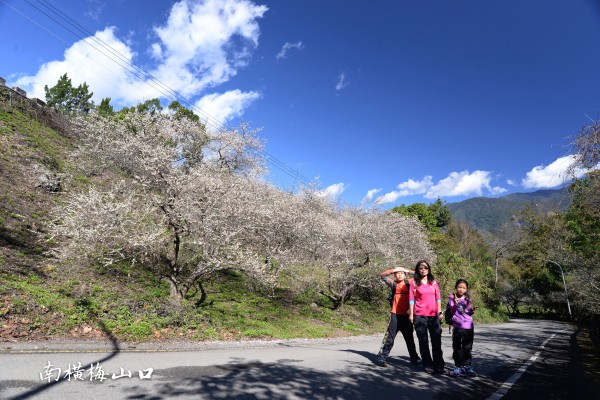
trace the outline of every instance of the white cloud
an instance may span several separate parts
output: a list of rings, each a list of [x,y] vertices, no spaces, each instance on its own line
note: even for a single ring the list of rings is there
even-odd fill
[[[202,113],[199,115],[202,121],[210,127],[220,127],[220,125],[234,118],[241,116],[244,110],[250,104],[261,97],[259,93],[255,92],[243,92],[237,89],[220,94],[211,94],[203,97],[195,103],[195,108],[202,110]]]
[[[402,197],[404,195],[399,191],[394,191],[386,193],[384,195],[380,196],[375,200],[375,204],[381,204],[379,205],[387,204],[395,202],[398,198]]]
[[[329,186],[317,192],[317,195],[323,197],[327,197],[333,199],[334,199],[340,196],[346,188],[346,185],[343,183],[337,183]]]
[[[163,57],[163,50],[159,43],[154,43],[152,44],[151,45],[149,51],[152,57],[156,59],[159,59]]]
[[[375,204],[387,204],[395,202],[399,198],[417,194],[421,194],[426,193],[427,189],[432,186],[432,176],[425,176],[422,180],[418,181],[411,179],[396,186],[399,190],[386,193],[375,200]]]
[[[504,193],[508,191],[506,190],[508,189],[496,186],[489,189],[489,193],[492,195],[499,195]]]
[[[101,31],[96,32],[94,36],[76,42],[64,52],[64,59],[60,61],[52,61],[42,65],[35,75],[21,77],[14,83],[27,91],[29,97],[45,98],[44,85],[54,86],[62,75],[66,73],[71,80],[73,85],[77,86],[85,82],[94,94],[93,99],[98,104],[103,97],[120,98],[125,97],[124,88],[131,84],[133,78],[129,76],[125,67],[133,58],[135,54],[129,46],[115,37],[116,28],[108,27]],[[113,59],[118,60],[122,65],[117,64]]]
[[[476,195],[480,196],[485,192],[491,195],[496,195],[501,194],[507,191],[506,189],[498,186],[491,187],[492,172],[477,170],[471,173],[468,171],[456,172],[452,172],[445,178],[434,184],[432,180],[432,176],[425,176],[422,180],[418,181],[411,179],[397,185],[398,190],[386,193],[375,200],[376,204],[385,204],[392,203],[402,197],[421,194],[428,199],[435,199],[439,197],[468,196]]]
[[[280,51],[276,56],[276,59],[285,59],[287,56],[288,51],[294,49],[298,49],[300,50],[304,48],[302,41],[300,41],[296,43],[291,43],[287,42],[285,43]]]
[[[527,172],[526,176],[522,181],[523,188],[551,188],[562,185],[566,181],[568,180],[567,173],[568,168],[576,161],[576,157],[573,155],[563,157],[559,158],[547,166],[542,165],[534,167],[531,171]],[[585,171],[578,169],[575,173],[576,178],[584,175]]]
[[[92,19],[97,21],[101,15],[105,6],[104,2],[100,0],[87,0],[88,6],[88,10],[83,14],[86,16],[92,18]]]
[[[246,0],[216,0],[194,1],[183,0],[174,4],[166,24],[155,28],[155,32],[160,40],[161,51],[154,54],[162,54],[161,64],[153,74],[170,87],[186,96],[192,95],[210,86],[214,86],[225,82],[237,73],[237,69],[246,65],[248,57],[257,44],[260,31],[257,21],[267,10],[267,6],[258,6]]]
[[[428,188],[425,198],[434,199],[440,197],[465,196],[470,196],[474,195],[481,196],[484,188],[491,192],[490,180],[491,182],[491,172],[477,170],[472,173],[468,171],[456,172],[452,172],[445,178],[441,180],[436,184]]]
[[[339,91],[343,89],[349,85],[349,82],[346,81],[346,77],[344,72],[343,72],[338,76],[338,80],[335,87],[336,91]]]
[[[425,193],[427,189],[431,186],[432,182],[432,176],[427,175],[420,181],[415,181],[412,179],[398,185],[397,187],[403,191],[407,193],[407,195],[417,194],[421,194]]]
[[[149,99],[170,97],[175,92],[187,98],[197,97],[208,88],[224,83],[246,65],[250,54],[257,47],[260,30],[257,21],[267,11],[267,7],[256,5],[247,0],[206,0],[200,1],[182,0],[173,4],[166,22],[153,28],[158,40],[148,45],[144,52],[152,55],[155,65],[147,70],[157,81],[138,71],[135,75],[128,71],[137,71],[130,64],[135,64],[136,53],[128,42],[116,38],[116,27],[108,27],[91,37],[78,41],[65,51],[63,60],[49,62],[41,66],[35,75],[22,77],[16,81],[16,85],[26,90],[29,97],[45,98],[44,85],[54,86],[62,74],[67,73],[74,86],[86,82],[94,94],[93,100],[98,104],[103,97],[111,97],[112,104],[118,107],[132,105]],[[219,116],[224,120],[242,111],[233,107],[231,111]],[[257,97],[254,92],[243,94],[246,100]],[[248,100],[237,103],[247,105]]]
[[[363,199],[362,202],[369,202],[373,200],[374,196],[382,190],[381,188],[377,188],[369,190]]]

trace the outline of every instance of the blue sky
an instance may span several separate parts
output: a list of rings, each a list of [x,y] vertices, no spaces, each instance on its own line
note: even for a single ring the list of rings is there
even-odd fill
[[[75,86],[87,81],[96,103],[108,96],[117,108],[161,96],[167,105],[169,93],[178,93],[211,127],[249,122],[265,140],[272,182],[287,189],[316,179],[325,193],[354,206],[372,200],[385,207],[442,199],[450,203],[478,196],[495,197],[511,193],[561,187],[565,180],[564,171],[571,161],[568,144],[581,127],[599,118],[600,103],[600,2],[592,0],[416,1],[286,0],[256,1],[238,0],[168,1],[146,0],[0,0],[0,74],[9,85],[24,88],[30,97],[44,98],[43,85],[53,86],[66,71]]]

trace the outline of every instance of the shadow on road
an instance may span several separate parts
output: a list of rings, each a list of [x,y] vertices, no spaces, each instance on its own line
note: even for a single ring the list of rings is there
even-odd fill
[[[174,367],[154,370],[151,382],[123,387],[118,398],[151,400],[174,399],[311,399],[400,399],[471,400],[488,398],[531,357],[537,346],[554,333],[561,332],[548,343],[538,359],[527,371],[525,376],[511,390],[512,396],[506,400],[542,398],[558,398],[573,384],[577,384],[577,375],[582,372],[567,360],[569,352],[578,347],[577,333],[563,324],[552,323],[543,325],[521,324],[515,323],[489,329],[484,327],[476,328],[474,360],[479,376],[475,378],[462,377],[458,378],[442,375],[428,375],[417,366],[411,365],[407,356],[387,358],[388,367],[375,366],[376,353],[348,348],[331,351],[351,353],[361,357],[338,357],[347,360],[338,370],[325,359],[318,369],[302,367],[304,360],[280,359],[275,362],[262,362],[255,359],[231,357],[212,365]],[[24,399],[37,395],[62,381],[43,385],[13,399]],[[97,362],[103,362],[117,355],[120,349],[117,342],[107,330],[115,351]],[[451,355],[445,351],[446,368],[452,368]],[[584,390],[577,390],[575,398],[587,398]],[[523,351],[508,351],[512,348]]]
[[[275,363],[265,363],[242,359],[234,359],[229,364],[207,367],[180,367],[153,371],[156,378],[165,377],[171,382],[153,389],[140,386],[131,388],[127,399],[162,399],[187,398],[210,399],[214,398],[235,399],[288,399],[292,398],[313,399],[357,399],[366,398],[389,399],[401,399],[418,398],[413,394],[420,389],[410,387],[410,382],[402,380],[402,375],[412,375],[412,370],[393,367],[383,369],[362,363],[357,364],[346,370],[329,372],[303,368],[296,365],[297,360],[280,360]],[[172,381],[176,376],[180,379]]]
[[[373,364],[377,354],[351,349],[340,350],[360,355],[370,362],[358,361],[348,362],[343,370],[327,371],[304,368],[296,365],[303,360],[279,360],[274,363],[266,363],[238,358],[232,359],[227,364],[198,367],[178,367],[154,371],[153,379],[165,381],[151,387],[139,385],[127,388],[126,399],[160,400],[181,398],[214,399],[289,399],[293,398],[312,399],[455,399],[467,400],[481,399],[492,393],[496,383],[477,378],[477,388],[465,393],[465,385],[469,385],[469,377],[461,380],[442,375],[428,375],[417,366],[410,365],[408,358],[389,357],[387,367],[380,367]]]
[[[111,353],[100,359],[96,360],[85,366],[80,367],[82,371],[92,369],[95,365],[100,364],[116,356],[120,351],[120,349],[118,341],[111,331],[106,326],[100,319],[96,321],[103,333],[107,335],[112,345]],[[55,380],[45,383],[17,396],[11,398],[11,400],[16,400],[27,399],[40,394],[47,390],[69,380],[65,375],[57,380]]]

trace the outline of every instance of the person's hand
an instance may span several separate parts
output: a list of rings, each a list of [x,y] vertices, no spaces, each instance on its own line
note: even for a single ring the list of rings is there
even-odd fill
[[[411,314],[409,314],[409,320],[411,323],[412,325],[413,321],[413,315]]]

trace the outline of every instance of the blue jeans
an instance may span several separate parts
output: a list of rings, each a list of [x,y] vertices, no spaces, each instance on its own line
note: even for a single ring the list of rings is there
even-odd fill
[[[440,320],[438,316],[422,316],[414,315],[414,324],[419,344],[419,349],[423,365],[426,368],[432,368],[436,370],[444,370],[444,363],[443,354],[441,346],[441,341],[442,329]],[[431,339],[432,350],[430,354],[429,347],[428,332]]]

